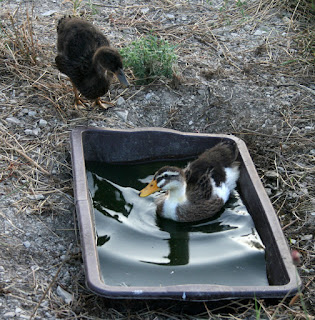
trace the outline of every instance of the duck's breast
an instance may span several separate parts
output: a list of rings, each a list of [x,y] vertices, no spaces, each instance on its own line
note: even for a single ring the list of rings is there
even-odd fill
[[[173,220],[178,221],[177,211],[178,203],[170,200],[164,195],[162,195],[156,200],[157,210],[157,214],[165,218]]]

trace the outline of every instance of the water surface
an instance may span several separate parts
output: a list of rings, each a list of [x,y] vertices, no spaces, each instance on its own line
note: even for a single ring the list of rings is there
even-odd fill
[[[199,284],[244,285],[257,286],[268,285],[265,262],[265,253],[260,239],[256,231],[252,220],[237,192],[233,194],[224,208],[213,218],[193,223],[180,223],[165,219],[156,216],[154,200],[158,193],[146,198],[139,198],[138,193],[151,179],[154,172],[163,165],[172,163],[159,162],[142,164],[130,164],[114,165],[95,162],[86,162],[89,188],[94,209],[98,252],[103,281],[109,286],[162,286],[184,284]],[[184,166],[186,162],[179,162],[177,166]]]

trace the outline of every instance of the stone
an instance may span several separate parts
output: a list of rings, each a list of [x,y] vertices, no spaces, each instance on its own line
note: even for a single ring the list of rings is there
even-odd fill
[[[266,31],[261,30],[257,29],[254,33],[254,36],[260,36],[267,33]]]
[[[43,127],[47,126],[47,121],[43,119],[40,119],[39,122],[39,127]]]
[[[117,106],[120,107],[124,105],[125,103],[125,99],[123,97],[119,97],[116,103]]]
[[[50,16],[57,12],[57,10],[49,10],[47,11],[46,11],[40,15],[44,16]]]
[[[18,118],[14,117],[9,117],[5,119],[6,121],[12,124],[20,124],[21,122]]]
[[[36,127],[38,128],[33,129],[32,131],[32,135],[37,136],[40,132],[41,131],[40,128]]]
[[[147,7],[143,8],[141,10],[142,15],[143,14],[145,14],[149,12],[149,8]]]
[[[115,112],[119,118],[120,118],[124,121],[127,121],[128,113],[128,111],[126,110],[115,110]]]
[[[166,14],[166,16],[167,18],[173,20],[171,19],[175,19],[175,15],[173,14]]]
[[[5,318],[11,318],[15,317],[15,312],[7,312],[2,316]]]
[[[29,129],[25,129],[24,132],[26,135],[33,135],[33,130]]]
[[[150,92],[146,94],[145,97],[146,100],[152,100],[150,99],[154,98],[154,93]]]
[[[312,240],[313,239],[313,235],[311,234],[307,235],[304,235],[300,237],[300,239],[305,241]]]
[[[45,198],[46,197],[42,194],[36,194],[34,195],[27,195],[27,199],[28,198],[31,200],[44,200]]]
[[[70,304],[73,300],[73,295],[65,290],[59,286],[58,286],[56,291],[59,297],[60,296],[62,298],[65,303]]]
[[[28,115],[32,117],[36,116],[37,112],[35,111],[30,110],[29,112],[28,110]]]
[[[267,178],[276,179],[280,176],[279,175],[276,171],[266,171],[264,174]]]
[[[29,248],[31,245],[32,244],[28,241],[24,241],[23,244],[26,248]]]

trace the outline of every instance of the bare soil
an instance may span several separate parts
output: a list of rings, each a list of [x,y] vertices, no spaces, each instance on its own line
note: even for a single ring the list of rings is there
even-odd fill
[[[293,6],[292,10],[281,1],[256,0],[240,1],[179,1],[166,0],[144,1],[43,1],[2,0],[0,6],[0,199],[0,319],[260,319],[314,319],[314,253],[314,224],[315,220],[314,179],[315,145],[314,140],[315,118],[315,97],[314,38],[314,21],[304,20],[305,16]],[[114,301],[98,297],[86,289],[73,197],[69,139],[70,130],[78,126],[91,126],[117,128],[164,127],[189,132],[233,134],[243,139],[247,145],[262,181],[275,208],[290,248],[301,253],[301,262],[297,268],[305,286],[299,297],[278,301],[249,301],[240,300],[217,303],[197,303],[134,301]],[[124,47],[141,35],[151,32],[177,45],[178,62],[174,79],[160,79],[148,86],[137,86],[131,72],[126,70],[132,85],[124,90],[115,81],[105,98],[115,103],[115,107],[105,110],[90,106],[79,111],[74,109],[71,83],[55,67],[57,20],[66,14],[80,15],[97,25],[117,48]]]

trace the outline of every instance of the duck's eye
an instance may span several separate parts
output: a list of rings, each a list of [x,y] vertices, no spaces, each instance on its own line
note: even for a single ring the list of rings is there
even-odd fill
[[[166,173],[164,173],[163,178],[168,178],[168,174]]]

